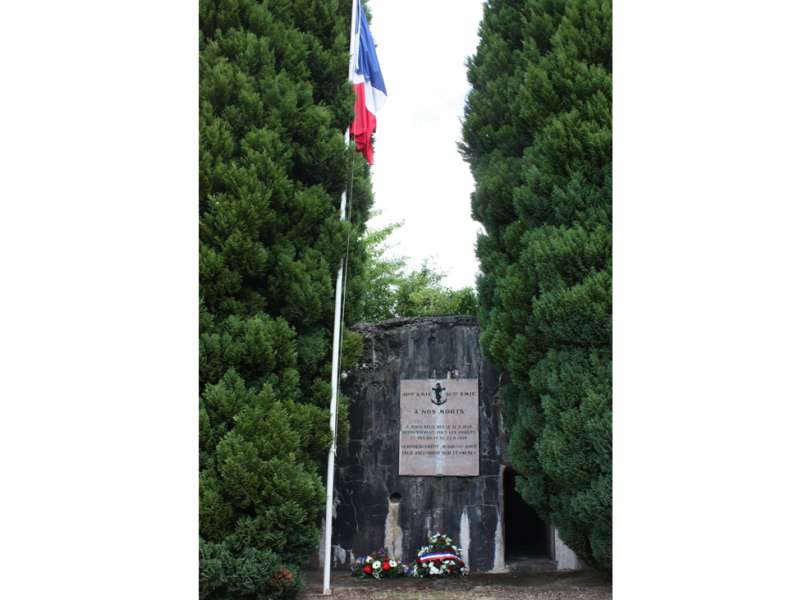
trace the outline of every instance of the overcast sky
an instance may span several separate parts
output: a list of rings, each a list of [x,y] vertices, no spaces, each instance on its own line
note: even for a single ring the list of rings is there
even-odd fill
[[[474,183],[467,164],[461,160],[456,144],[460,140],[464,101],[469,88],[464,60],[475,52],[478,40],[477,30],[482,14],[482,0],[370,0],[372,19],[371,27],[389,98],[377,117],[374,164],[372,170],[376,209],[383,212],[368,224],[375,229],[391,222],[404,221],[405,225],[389,239],[394,245],[389,254],[409,257],[409,266],[418,267],[426,257],[446,274],[445,285],[456,288],[474,285],[478,265],[473,246],[481,225],[470,218],[470,197]]]

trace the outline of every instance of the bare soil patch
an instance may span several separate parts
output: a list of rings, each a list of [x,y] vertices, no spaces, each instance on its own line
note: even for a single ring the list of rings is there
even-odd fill
[[[299,597],[304,600],[317,600],[327,598],[339,600],[528,600],[610,600],[612,596],[611,584],[597,573],[590,571],[573,572],[484,574],[472,574],[462,578],[435,579],[402,578],[383,581],[353,578],[347,572],[333,572],[332,577],[332,596],[322,596],[322,578],[319,572],[305,572],[306,589]]]

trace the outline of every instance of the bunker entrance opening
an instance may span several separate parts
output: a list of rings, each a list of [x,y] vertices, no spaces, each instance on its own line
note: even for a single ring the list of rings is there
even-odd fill
[[[527,504],[515,488],[516,473],[510,468],[505,468],[503,475],[505,535],[505,554],[507,562],[536,558],[541,559],[552,559],[550,527],[538,516],[533,507]]]

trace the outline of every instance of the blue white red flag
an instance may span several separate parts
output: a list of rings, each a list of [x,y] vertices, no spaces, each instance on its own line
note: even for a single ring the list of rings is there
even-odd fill
[[[354,119],[350,127],[350,133],[356,144],[356,149],[364,155],[369,164],[373,164],[372,136],[376,128],[376,114],[386,101],[387,93],[367,19],[359,0],[354,0],[354,4],[351,31],[351,54],[349,79],[353,83],[355,95]]]

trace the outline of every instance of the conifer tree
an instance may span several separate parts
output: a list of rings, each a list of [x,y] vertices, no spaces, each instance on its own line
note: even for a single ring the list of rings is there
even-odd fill
[[[372,198],[367,164],[343,143],[343,132],[352,118],[353,96],[347,77],[351,2],[342,0],[200,0],[200,378],[200,474],[201,598],[285,598],[297,594],[298,568],[308,560],[319,539],[319,526],[324,506],[323,474],[330,438],[328,421],[331,334],[334,314],[334,279],[349,242],[348,322],[356,322],[366,254],[362,237]],[[350,181],[352,168],[351,225],[339,221],[339,197]],[[348,336],[344,365],[357,353],[358,343]]]
[[[465,112],[462,150],[477,183],[472,200],[473,216],[486,227],[476,246],[481,265],[478,287],[483,349],[511,378],[503,391],[511,461],[520,474],[517,485],[522,496],[559,530],[563,540],[586,560],[605,569],[611,569],[611,2],[607,0],[489,0],[485,5],[477,53],[467,62],[471,88]]]

